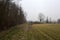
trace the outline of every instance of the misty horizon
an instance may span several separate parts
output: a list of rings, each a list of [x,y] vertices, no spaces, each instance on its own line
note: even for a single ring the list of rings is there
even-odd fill
[[[60,18],[60,10],[59,12],[60,8],[60,0],[23,0],[19,3],[15,1],[15,2],[19,4],[19,7],[21,3],[21,7],[22,6],[24,11],[25,11],[27,15],[26,19],[29,21],[29,20],[32,21],[39,21],[38,17],[39,13],[41,13],[45,15],[45,20],[47,16],[48,17],[51,18],[52,22],[54,20],[55,21]]]

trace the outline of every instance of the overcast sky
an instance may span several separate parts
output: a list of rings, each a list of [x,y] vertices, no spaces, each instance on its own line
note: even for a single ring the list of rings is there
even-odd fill
[[[56,19],[60,18],[60,0],[22,0],[21,3],[22,6],[24,11],[26,11],[27,15],[27,20],[38,21],[38,15],[39,13],[43,13],[47,18],[48,15],[49,19],[51,16],[52,20],[56,20]]]

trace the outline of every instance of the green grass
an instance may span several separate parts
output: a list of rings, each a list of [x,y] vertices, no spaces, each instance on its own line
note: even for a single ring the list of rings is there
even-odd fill
[[[24,34],[24,29],[26,25],[24,24],[20,25],[10,28],[7,32],[7,30],[3,32],[0,33],[0,40],[21,40],[21,38],[23,35],[21,34]]]
[[[23,24],[13,27],[7,31],[1,32],[0,35],[0,40],[56,40],[60,40],[60,24],[34,24],[31,26],[33,27],[29,29],[29,25],[27,24]],[[22,38],[23,38],[24,39],[22,39]]]

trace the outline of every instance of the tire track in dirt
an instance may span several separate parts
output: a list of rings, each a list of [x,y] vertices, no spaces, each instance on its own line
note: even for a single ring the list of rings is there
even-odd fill
[[[27,36],[26,33],[32,29],[32,25],[28,24],[25,24],[27,25],[23,28],[24,32],[22,35],[23,35],[21,39],[22,40],[26,40],[27,39],[26,36]]]
[[[28,24],[26,28],[26,32],[25,30],[26,34],[26,40],[27,40],[30,35],[32,35],[32,25],[30,24]],[[31,36],[31,39],[28,39],[30,40],[34,40],[33,36]],[[28,33],[29,35],[27,35]],[[28,36],[28,37],[27,37],[27,36]]]
[[[28,25],[26,24],[23,28],[24,32],[22,32],[21,40],[26,40],[26,33],[28,29]]]

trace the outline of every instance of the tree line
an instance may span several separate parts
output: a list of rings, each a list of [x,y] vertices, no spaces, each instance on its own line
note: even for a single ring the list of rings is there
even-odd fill
[[[57,23],[60,23],[60,19],[57,19],[57,21],[53,20],[52,19],[51,17],[50,19],[47,15],[46,20],[44,14],[40,13],[38,17],[39,17],[40,23],[55,23],[53,24]]]
[[[60,19],[54,20],[52,20],[51,16],[49,19],[48,15],[46,18],[44,14],[40,13],[38,15],[38,20],[40,21],[29,21],[29,23],[36,24],[47,24],[45,23],[50,24],[60,24]]]
[[[25,15],[24,17],[24,12],[21,6],[20,7],[20,8],[16,6],[16,4],[11,2],[11,0],[0,0],[0,30],[8,29],[9,28],[15,25],[21,24],[26,22]]]

